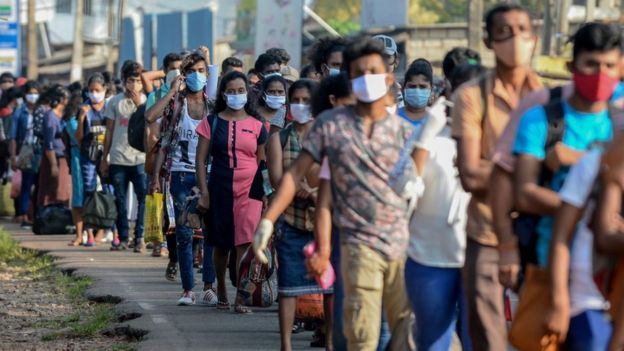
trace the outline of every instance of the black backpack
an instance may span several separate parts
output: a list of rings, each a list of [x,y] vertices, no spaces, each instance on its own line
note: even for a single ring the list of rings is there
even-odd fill
[[[138,151],[145,152],[145,118],[146,104],[141,104],[143,105],[138,106],[135,112],[131,115],[128,126],[128,133],[127,133],[129,145]]]
[[[33,225],[33,233],[37,235],[56,234],[70,234],[74,229],[71,210],[62,204],[51,204],[40,209],[35,218]]]

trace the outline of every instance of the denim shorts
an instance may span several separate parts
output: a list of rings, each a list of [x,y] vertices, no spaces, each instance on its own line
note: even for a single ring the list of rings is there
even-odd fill
[[[331,288],[326,290],[321,289],[313,278],[308,278],[308,273],[305,266],[305,257],[303,253],[303,249],[305,245],[314,239],[312,232],[300,230],[283,222],[279,227],[275,244],[278,261],[278,291],[281,296],[293,297],[310,294],[316,294],[320,293],[327,294],[334,292]]]

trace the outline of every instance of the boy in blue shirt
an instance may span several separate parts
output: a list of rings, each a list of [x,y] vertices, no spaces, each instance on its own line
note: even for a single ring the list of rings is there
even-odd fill
[[[515,207],[523,213],[539,216],[533,231],[537,234],[536,249],[537,264],[542,267],[548,264],[554,221],[553,216],[561,206],[562,201],[559,194],[571,168],[588,150],[600,150],[601,144],[612,139],[613,125],[608,102],[622,94],[619,85],[620,72],[619,67],[622,54],[622,40],[619,28],[605,24],[589,23],[579,29],[574,38],[573,59],[568,68],[573,73],[574,90],[570,98],[529,109],[521,118],[513,148],[517,160],[514,184]],[[560,293],[553,293],[552,299],[554,314],[550,313],[546,322],[548,328],[562,343],[566,337],[568,323],[575,337],[566,346],[571,350],[606,349],[608,323],[600,313],[583,313],[570,316],[570,302]],[[565,290],[555,284],[552,292]]]

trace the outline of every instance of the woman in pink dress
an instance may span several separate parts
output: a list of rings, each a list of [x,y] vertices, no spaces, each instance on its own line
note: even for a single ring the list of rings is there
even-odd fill
[[[209,209],[206,219],[205,237],[209,244],[214,247],[213,255],[218,285],[218,308],[229,309],[226,287],[225,277],[229,251],[234,248],[237,256],[237,277],[242,255],[250,245],[262,211],[262,202],[248,197],[259,162],[265,158],[264,145],[268,138],[268,134],[261,121],[253,117],[249,107],[247,78],[241,72],[231,72],[222,77],[219,87],[214,112],[201,122],[196,131],[199,137],[197,152],[197,175],[201,196],[198,206]],[[235,308],[236,313],[248,313],[252,311],[237,302]],[[211,172],[206,183],[206,163],[212,158]]]

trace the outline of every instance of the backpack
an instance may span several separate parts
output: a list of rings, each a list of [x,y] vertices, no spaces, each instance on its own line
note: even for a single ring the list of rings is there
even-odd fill
[[[141,104],[143,105],[138,106],[135,112],[131,115],[128,126],[128,142],[131,147],[141,152],[145,152],[145,118],[146,104]]]
[[[70,209],[61,204],[51,204],[40,209],[37,214],[33,226],[33,233],[37,235],[52,234],[71,234],[73,227],[74,229],[72,215]]]
[[[269,262],[268,264],[263,264],[256,260],[255,255],[251,246],[244,253],[241,260],[239,272],[237,295],[244,306],[259,307],[270,307],[276,299],[278,291],[275,271],[276,263],[276,257],[273,245],[271,242],[265,252]]]

